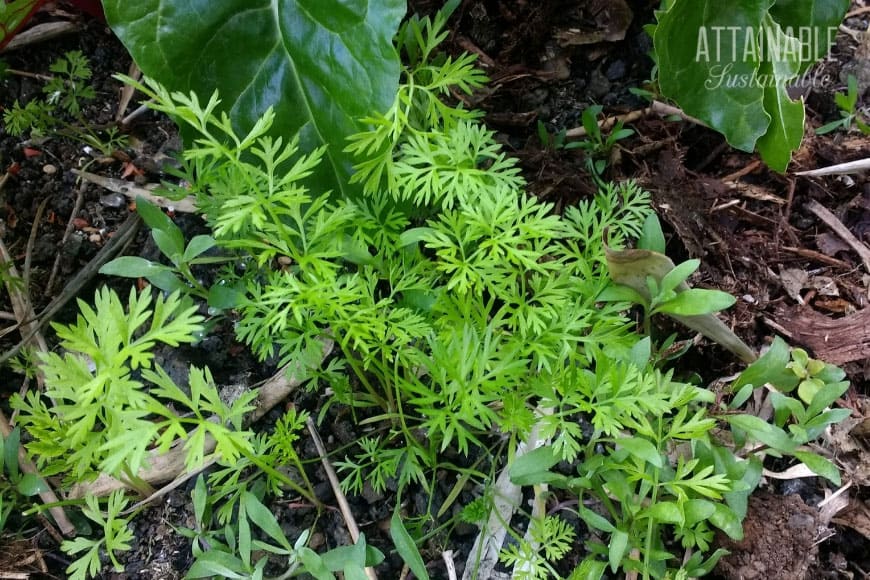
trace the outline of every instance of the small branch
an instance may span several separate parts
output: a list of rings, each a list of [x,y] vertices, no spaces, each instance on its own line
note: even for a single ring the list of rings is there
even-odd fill
[[[58,22],[48,22],[34,26],[17,34],[0,52],[8,52],[29,46],[33,44],[53,39],[63,35],[77,31],[79,28],[75,23],[68,21],[62,21]]]
[[[604,131],[608,130],[621,121],[624,125],[653,114],[657,114],[661,116],[668,116],[675,115],[684,120],[700,126],[708,126],[703,122],[688,115],[678,108],[659,101],[653,101],[650,106],[644,109],[632,111],[626,114],[604,119],[598,122],[599,128]],[[578,127],[567,130],[565,134],[566,138],[580,138],[586,136],[586,131],[584,127]]]
[[[329,481],[352,540],[355,544],[358,541],[360,533],[357,525],[346,498],[340,487],[338,478],[328,458],[327,452],[311,417],[307,418],[306,425],[321,459],[322,465]],[[366,575],[372,580],[377,580],[377,576],[373,568],[365,567]]]
[[[133,202],[137,196],[141,196],[161,207],[170,207],[175,211],[190,213],[196,212],[195,199],[192,195],[179,200],[171,200],[165,197],[154,194],[151,189],[140,187],[125,180],[108,178],[84,171],[73,169],[72,173],[79,176],[84,180],[93,183],[113,192],[124,195]],[[155,189],[160,184],[154,184]]]
[[[84,197],[85,185],[83,182],[78,188],[75,203],[72,211],[67,221],[67,224],[60,244],[62,248],[67,242],[75,227],[75,218],[83,206],[84,202]],[[61,260],[61,252],[57,253],[46,287],[46,294],[51,294],[53,289],[60,266]]]
[[[854,236],[833,213],[814,200],[810,200],[806,207],[811,211],[840,237],[854,250],[859,254],[866,270],[870,274],[870,248]]]
[[[798,172],[794,175],[801,176],[815,176],[838,175],[856,173],[870,169],[870,158],[863,159],[847,162],[819,169]]]

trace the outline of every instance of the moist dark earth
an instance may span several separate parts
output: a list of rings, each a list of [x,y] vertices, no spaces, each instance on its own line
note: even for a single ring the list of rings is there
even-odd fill
[[[870,157],[870,139],[857,133],[808,134],[785,176],[766,169],[754,155],[732,150],[721,136],[705,128],[646,114],[629,125],[636,133],[616,146],[607,170],[609,180],[635,179],[651,192],[668,235],[668,250],[675,259],[702,258],[701,273],[691,280],[697,286],[724,289],[739,298],[724,320],[749,344],[760,349],[777,334],[846,369],[853,386],[839,403],[854,410],[849,427],[859,427],[870,413],[867,397],[870,374],[870,326],[865,321],[870,274],[858,255],[809,208],[812,200],[829,209],[858,240],[870,242],[870,183],[865,174],[801,178],[794,173]],[[653,21],[654,2],[484,0],[462,2],[450,22],[447,52],[474,51],[492,83],[467,103],[486,112],[486,122],[521,163],[531,192],[562,209],[596,191],[581,153],[547,146],[538,137],[539,121],[552,134],[579,127],[582,110],[601,103],[608,117],[646,108],[646,103],[629,89],[644,87],[652,72],[651,43],[642,26]],[[124,196],[76,179],[73,168],[143,184],[162,180],[161,163],[181,146],[170,121],[148,112],[123,127],[129,145],[105,157],[64,139],[33,141],[0,133],[0,170],[6,173],[0,195],[3,241],[20,269],[29,253],[31,294],[39,313],[111,238],[130,210]],[[834,434],[850,499],[836,514],[824,516],[833,488],[816,478],[767,479],[751,501],[743,542],[718,541],[731,552],[712,576],[732,579],[865,578],[870,570],[870,471],[866,441],[844,428]],[[11,69],[45,75],[52,61],[68,50],[79,49],[90,59],[97,98],[84,110],[88,121],[102,127],[138,107],[138,99],[118,114],[120,83],[110,75],[130,70],[131,58],[102,22],[56,9],[38,14],[35,21],[72,20],[78,29],[61,38],[2,55]],[[127,568],[121,575],[105,568],[105,578],[181,578],[192,563],[190,543],[175,528],[193,526],[189,483],[134,518],[135,549],[120,555]],[[847,74],[861,78],[859,107],[870,104],[870,42],[868,10],[847,19],[830,57],[818,64],[818,77],[829,80],[804,92],[808,126],[816,127],[838,117],[832,93],[844,89]],[[228,320],[197,346],[160,352],[164,366],[209,365],[219,384],[256,383],[276,371],[274,365],[258,363],[234,338]],[[62,578],[68,562],[54,537],[36,525],[0,537],[0,571]],[[310,546],[318,550],[350,543],[342,517],[332,507],[321,514],[298,498],[286,496],[268,504],[291,539],[316,524]],[[389,551],[388,523],[396,497],[370,490],[349,498],[353,512],[368,541],[389,555],[379,572],[381,578],[413,577]],[[427,542],[421,550],[432,578],[448,578],[441,554],[452,549],[459,571],[478,530],[461,524]],[[704,385],[739,371],[730,354],[703,340],[680,361],[680,373],[699,375]],[[332,409],[319,427],[329,450],[340,449],[361,437],[348,414]],[[0,106],[40,94],[42,81],[10,73],[0,83]],[[330,507],[336,504],[311,440],[301,448],[320,500]],[[0,370],[0,401],[3,405],[25,380],[6,368]],[[317,414],[320,397],[302,390],[284,403]],[[127,251],[155,259],[158,253],[144,230]],[[124,282],[95,276],[77,292],[86,301],[101,283],[123,288]],[[198,218],[176,213],[175,220],[189,236],[203,231]],[[406,496],[407,513],[427,513],[428,494]],[[437,481],[432,505],[440,506],[455,482]],[[408,3],[410,10],[429,14],[442,3],[422,0]],[[12,349],[21,337],[15,332],[0,336],[0,351]],[[70,322],[76,313],[73,299],[53,319]],[[274,410],[254,428],[269,429],[281,410]],[[472,500],[478,491],[469,485],[456,505]],[[12,312],[7,293],[0,294],[0,311]],[[823,338],[812,330],[821,324],[830,325]]]

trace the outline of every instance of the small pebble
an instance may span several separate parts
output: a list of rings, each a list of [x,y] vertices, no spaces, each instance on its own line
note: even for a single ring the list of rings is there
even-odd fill
[[[124,195],[117,193],[110,193],[100,197],[100,201],[101,205],[112,208],[120,208],[126,205],[126,198]]]
[[[48,175],[52,175],[56,173],[57,169],[55,165],[49,164],[45,164],[42,169],[44,173]]]

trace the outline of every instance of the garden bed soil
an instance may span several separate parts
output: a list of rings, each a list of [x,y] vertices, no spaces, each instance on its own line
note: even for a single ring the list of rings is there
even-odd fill
[[[864,173],[847,177],[799,177],[795,173],[870,156],[870,139],[843,132],[807,136],[785,175],[771,172],[752,155],[729,148],[721,136],[703,127],[646,114],[629,124],[636,134],[618,143],[610,161],[607,178],[636,180],[650,191],[668,234],[668,248],[673,258],[701,257],[702,267],[692,284],[728,291],[739,299],[723,319],[749,344],[760,350],[778,333],[847,370],[852,386],[840,403],[854,409],[852,421],[833,436],[850,490],[837,513],[824,509],[834,490],[822,479],[767,479],[751,501],[743,542],[719,541],[732,552],[715,573],[724,578],[862,578],[870,572],[870,514],[866,504],[870,470],[867,446],[870,367],[870,325],[866,324],[870,266],[817,210],[817,204],[831,211],[837,222],[860,242],[870,240],[870,182]],[[486,112],[486,122],[521,163],[532,192],[562,209],[596,191],[581,152],[550,147],[539,138],[539,121],[553,134],[578,127],[583,109],[600,102],[609,117],[643,109],[647,104],[630,90],[644,85],[651,73],[650,42],[642,27],[653,20],[653,2],[608,0],[566,1],[483,0],[463,2],[450,22],[451,34],[445,47],[449,52],[474,51],[492,83],[468,101]],[[169,121],[148,112],[127,126],[130,146],[110,157],[99,156],[68,140],[27,142],[4,133],[0,139],[0,169],[6,172],[0,196],[3,241],[20,269],[27,258],[35,310],[40,312],[110,240],[131,209],[124,196],[76,178],[74,168],[143,185],[162,180],[161,163],[181,146]],[[93,124],[110,124],[134,108],[118,111],[120,84],[110,75],[129,70],[131,59],[103,23],[56,11],[36,20],[74,20],[78,30],[62,38],[2,55],[12,69],[46,74],[50,63],[66,51],[79,48],[91,60],[97,97],[85,112]],[[190,541],[176,532],[177,526],[192,527],[190,484],[174,490],[134,520],[135,548],[121,556],[127,571],[119,576],[106,567],[105,578],[180,578],[191,564]],[[160,352],[164,366],[209,365],[219,383],[257,383],[277,370],[254,360],[233,338],[231,322],[225,322],[197,346]],[[806,91],[807,125],[817,127],[837,116],[832,92],[843,89],[846,74],[870,69],[870,33],[855,38],[843,32],[830,57],[818,65],[819,77],[829,80]],[[61,578],[68,562],[50,533],[33,528],[0,539],[0,571]],[[343,520],[335,509],[327,509],[317,521],[315,509],[295,497],[275,498],[269,506],[292,539],[317,522],[311,546],[318,549],[350,543]],[[395,497],[369,490],[348,500],[367,541],[389,553],[388,525]],[[729,352],[702,340],[680,363],[681,372],[698,374],[705,385],[740,369]],[[448,544],[438,535],[421,550],[433,578],[447,578],[442,553],[451,549],[460,568],[478,530],[461,524],[453,529]],[[349,415],[333,410],[319,428],[331,451],[361,437]],[[4,106],[40,93],[41,81],[12,74],[0,83],[0,102]],[[336,504],[311,440],[301,449],[322,502]],[[423,493],[405,497],[408,513],[423,514],[441,503],[456,482],[439,480],[432,505]],[[140,231],[128,251],[150,258],[158,257],[147,231]],[[322,398],[302,390],[283,403],[316,412]],[[22,384],[22,377],[0,369],[0,397],[7,399]],[[388,556],[381,578],[409,577],[394,554]],[[176,213],[175,220],[188,235],[201,232],[199,218]],[[870,14],[866,11],[846,20],[847,30],[867,31]],[[77,291],[86,301],[106,278],[95,277]],[[424,13],[436,9],[440,2],[417,0],[410,7]],[[53,318],[68,323],[76,313],[72,301]],[[861,75],[861,105],[870,104],[869,77]],[[20,338],[14,333],[0,337],[0,350],[7,351]],[[260,421],[265,429],[280,411],[276,410]],[[0,311],[12,311],[4,291]],[[463,499],[472,499],[476,490],[466,489]]]

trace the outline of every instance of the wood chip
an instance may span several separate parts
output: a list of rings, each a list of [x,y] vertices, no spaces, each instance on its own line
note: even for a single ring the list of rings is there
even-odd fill
[[[870,248],[853,235],[832,212],[814,200],[810,200],[806,207],[812,212],[848,244],[860,256],[866,271],[870,274]]]

